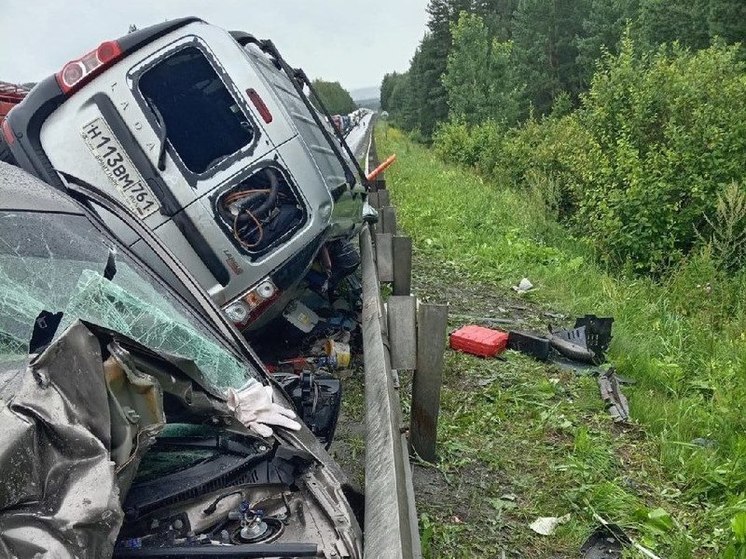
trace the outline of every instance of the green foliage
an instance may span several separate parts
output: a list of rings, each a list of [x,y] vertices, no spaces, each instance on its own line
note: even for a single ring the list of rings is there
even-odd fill
[[[381,85],[380,94],[380,103],[382,111],[390,111],[391,109],[390,99],[397,84],[404,76],[395,72],[384,75],[384,77]]]
[[[746,267],[746,190],[740,183],[732,182],[724,188],[722,192],[718,194],[713,216],[705,215],[706,226],[707,232],[703,235],[698,231],[699,238],[708,244],[720,269],[735,272],[742,268]]]
[[[330,114],[348,114],[355,110],[357,107],[350,95],[338,82],[328,82],[320,79],[313,80],[313,85],[323,104]]]
[[[512,58],[513,46],[511,42],[501,42],[491,38],[489,30],[480,16],[463,12],[452,28],[453,43],[442,80],[447,93],[447,100],[451,117],[471,125],[490,120],[509,125],[514,124],[522,114],[521,105],[522,86],[516,74]]]
[[[708,47],[710,38],[708,24],[708,15],[710,0],[641,0],[640,12],[638,23],[642,40],[652,47],[677,42],[683,45],[697,49]]]
[[[549,2],[545,0],[519,0],[513,23],[513,40],[515,44],[517,66],[516,71],[526,82],[526,98],[540,115],[548,113],[556,96],[563,91],[568,93],[575,100],[582,90],[582,78],[577,62],[578,52],[576,37],[582,33],[583,16],[588,12],[588,0],[560,0]]]
[[[736,0],[430,0],[428,7],[428,29],[413,57],[405,80],[398,74],[387,74],[382,85],[383,110],[400,115],[397,123],[407,131],[416,130],[428,142],[438,125],[453,117],[475,125],[489,119],[501,122],[527,117],[526,106],[531,105],[534,115],[547,115],[559,106],[567,113],[567,100],[573,108],[590,86],[593,74],[604,52],[617,56],[624,29],[628,28],[638,44],[653,53],[660,45],[675,43],[694,49],[703,49],[718,41],[730,44],[746,41],[746,1]],[[458,22],[463,11],[477,17]],[[746,59],[743,46],[738,55]],[[460,31],[457,38],[452,33],[452,28]],[[481,63],[484,73],[475,73]],[[515,92],[521,101],[516,107]],[[397,86],[399,95],[391,97]]]
[[[585,241],[574,237],[546,213],[543,202],[531,192],[554,190],[547,174],[537,172],[519,188],[486,179],[466,169],[450,165],[425,148],[412,144],[396,128],[376,137],[381,152],[396,152],[400,158],[386,175],[402,228],[412,237],[419,260],[432,264],[427,276],[451,271],[446,285],[478,285],[482,291],[502,298],[521,277],[529,277],[537,288],[524,305],[544,304],[573,316],[589,312],[616,317],[610,359],[622,375],[636,380],[636,385],[625,387],[636,427],[603,436],[594,410],[602,410],[594,380],[568,393],[569,405],[556,400],[561,385],[551,385],[537,363],[517,364],[511,354],[501,363],[460,357],[454,365],[455,387],[444,390],[440,438],[444,460],[448,465],[490,463],[504,480],[523,480],[534,509],[522,509],[521,520],[562,513],[569,502],[586,511],[586,501],[603,516],[623,525],[661,556],[671,559],[722,557],[744,559],[744,515],[746,511],[746,418],[742,408],[746,395],[746,271],[731,273],[721,270],[707,246],[684,259],[663,279],[612,276],[597,266]],[[446,557],[479,557],[472,539],[481,537],[477,531],[448,522],[448,516],[430,510],[431,520],[438,522],[431,545]],[[526,125],[536,145],[546,123],[569,134],[588,134],[577,119],[565,117]],[[495,382],[464,389],[473,370]],[[574,550],[592,528],[590,517],[580,531]],[[543,557],[570,555],[553,550],[524,555]],[[539,425],[553,433],[548,441]],[[481,494],[472,505],[487,497]],[[509,456],[522,456],[518,463]],[[545,326],[540,318],[537,331]],[[619,448],[627,440],[632,446]]]
[[[576,222],[580,230],[592,236],[606,260],[618,264],[630,259],[638,270],[659,271],[689,252],[695,243],[697,229],[703,225],[704,217],[714,211],[718,193],[724,185],[746,176],[746,83],[743,64],[737,62],[737,48],[717,46],[693,53],[678,48],[662,49],[655,54],[639,53],[627,38],[619,57],[608,57],[595,77],[578,118],[608,160],[608,165],[599,169],[604,179],[586,183]]]
[[[446,160],[466,166],[473,166],[485,173],[489,173],[495,165],[492,155],[499,150],[504,129],[492,121],[484,122],[474,127],[470,127],[462,122],[452,121],[440,126],[436,132],[434,139],[434,146],[437,153]]]
[[[402,74],[388,74],[389,81],[386,85],[386,106],[383,105],[383,85],[382,88],[382,109],[389,111],[391,121],[404,130],[412,130],[416,124],[415,107],[409,83],[409,72]]]
[[[469,10],[472,3],[468,0],[431,0],[428,6],[428,30],[412,57],[409,70],[405,75],[389,74],[384,78],[387,83],[382,84],[382,97],[386,96],[386,105],[383,109],[390,111],[393,121],[408,131],[417,130],[425,141],[429,141],[439,122],[445,121],[448,114],[447,96],[441,77],[445,71],[451,43],[451,24],[456,21],[461,10]]]
[[[542,198],[544,207],[559,219],[566,220],[575,214],[578,208],[587,184],[595,180],[606,180],[601,174],[603,168],[608,167],[604,155],[592,136],[573,115],[559,118],[550,118],[541,120],[531,119],[519,128],[503,131],[488,122],[471,128],[461,123],[452,123],[441,127],[435,141],[436,152],[449,161],[468,166],[474,166],[485,175],[499,178],[528,187],[540,182],[542,187],[538,193]],[[547,189],[550,184],[559,187]]]
[[[586,89],[590,83],[598,62],[604,52],[618,54],[618,45],[625,29],[634,21],[639,10],[639,0],[591,0],[590,8],[582,23],[583,31],[576,39],[578,54],[577,60],[583,88]]]
[[[547,198],[547,206],[556,210],[558,217],[591,240],[602,260],[617,267],[631,266],[635,271],[661,273],[690,253],[705,236],[728,269],[739,268],[743,260],[743,204],[732,192],[727,202],[720,195],[726,185],[746,178],[746,80],[736,47],[715,46],[693,53],[679,47],[663,48],[653,54],[638,51],[627,37],[618,56],[607,54],[579,111],[568,115],[528,120],[525,124],[487,142],[481,141],[482,126],[467,129],[462,123],[440,128],[435,147],[447,159],[510,179],[514,183],[529,186],[538,180],[554,186]]]
[[[733,536],[733,540],[726,550],[725,555],[725,559],[742,559],[746,558],[746,512],[740,512],[731,519],[731,529]]]
[[[711,37],[719,37],[728,44],[737,43],[741,43],[743,49],[743,44],[746,40],[746,3],[741,0],[717,0],[711,2],[708,18],[709,33]]]

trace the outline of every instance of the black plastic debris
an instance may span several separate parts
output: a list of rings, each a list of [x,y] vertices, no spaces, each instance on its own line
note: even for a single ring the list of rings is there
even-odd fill
[[[577,376],[591,376],[596,377],[601,373],[601,369],[593,363],[581,362],[568,358],[553,350],[550,354],[548,361],[554,366],[561,370],[571,372]]]
[[[586,315],[576,319],[574,329],[552,330],[551,325],[549,336],[544,336],[516,331],[509,331],[508,348],[521,352],[543,361],[550,360],[563,368],[573,369],[580,374],[595,374],[599,372],[596,366],[604,363],[606,359],[605,354],[612,339],[611,330],[614,319],[610,317],[598,317],[594,315]]]
[[[510,331],[508,337],[507,348],[513,350],[529,355],[539,360],[544,361],[548,359],[551,347],[548,339],[544,337],[522,332]]]
[[[552,347],[562,355],[570,359],[586,363],[597,364],[598,358],[594,351],[588,348],[586,344],[585,333],[585,327],[581,327],[570,330],[565,330],[551,331],[549,337],[549,341]]]
[[[594,315],[585,315],[584,317],[576,319],[575,327],[570,330],[564,330],[550,331],[549,340],[552,347],[565,357],[581,362],[595,364],[602,364],[605,360],[605,353],[612,339],[611,330],[614,318],[600,318]]]
[[[335,378],[323,370],[304,370],[300,374],[286,373],[275,373],[274,378],[291,398],[301,418],[328,451],[331,445],[335,432],[340,411],[342,392],[342,385],[340,380]]]
[[[598,356],[603,356],[608,348],[612,338],[611,331],[614,320],[612,317],[598,317],[594,315],[585,315],[584,317],[576,319],[575,328],[585,327],[585,332],[586,346],[594,352]]]
[[[629,406],[627,398],[621,391],[619,379],[616,374],[613,368],[598,376],[598,381],[602,398],[604,401],[610,414],[615,422],[626,422],[629,418]]]
[[[622,556],[624,545],[620,542],[629,540],[626,535],[616,524],[600,525],[589,537],[582,546],[580,550],[582,559],[620,559]]]

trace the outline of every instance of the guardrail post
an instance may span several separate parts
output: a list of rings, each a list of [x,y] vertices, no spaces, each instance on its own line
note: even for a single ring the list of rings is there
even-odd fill
[[[381,208],[390,206],[390,200],[389,191],[384,189],[379,189],[377,193],[378,195],[378,207]]]
[[[413,378],[410,426],[410,442],[412,447],[422,459],[431,462],[436,461],[436,441],[444,358],[448,310],[447,305],[420,303],[417,315],[417,367]]]
[[[392,240],[393,274],[393,295],[398,296],[410,295],[411,291],[412,250],[412,241],[410,237],[402,236],[394,236]]]
[[[376,262],[378,270],[379,281],[384,282],[391,282],[394,280],[393,261],[393,236],[389,233],[377,233],[375,245],[376,253]]]
[[[391,368],[398,370],[415,370],[417,363],[417,357],[416,338],[417,334],[416,325],[416,298],[411,296],[391,296],[387,302],[387,311],[389,335],[391,362]]]
[[[380,208],[379,215],[379,223],[380,227],[378,232],[385,233],[396,234],[397,228],[396,210],[390,206],[386,206]]]

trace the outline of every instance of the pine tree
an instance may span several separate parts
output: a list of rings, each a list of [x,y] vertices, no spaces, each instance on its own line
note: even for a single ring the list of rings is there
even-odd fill
[[[577,62],[578,53],[576,37],[582,33],[582,19],[586,12],[587,0],[519,0],[514,20],[513,37],[519,74],[526,80],[526,97],[539,114],[547,114],[551,108],[553,99],[563,91],[567,92],[575,103],[583,87],[582,75]]]
[[[711,0],[708,16],[708,27],[710,38],[719,37],[729,43],[741,42],[743,53],[746,45],[746,1],[742,0]]]
[[[471,0],[430,0],[427,10],[429,15],[428,30],[412,60],[410,72],[410,85],[415,100],[418,104],[418,122],[416,127],[426,139],[430,139],[437,123],[446,120],[448,114],[447,95],[441,79],[446,69],[447,58],[451,47],[451,24],[457,20],[461,11],[469,11],[471,7]]]
[[[644,45],[649,49],[653,49],[659,45],[677,42],[684,46],[694,49],[706,48],[710,43],[709,17],[710,13],[709,0],[641,0],[640,13],[638,23],[639,32]]]
[[[453,43],[448,59],[446,72],[443,77],[443,83],[446,89],[451,118],[471,124],[477,124],[490,119],[500,123],[510,125],[515,124],[520,115],[520,88],[512,58],[512,42],[500,42],[492,38],[489,30],[480,16],[463,12],[456,25],[452,27]]]
[[[576,42],[578,53],[577,61],[581,77],[583,89],[588,88],[598,60],[604,49],[613,54],[617,54],[620,41],[625,28],[638,17],[639,9],[639,0],[591,0],[590,8],[582,23],[582,34],[577,37]]]
[[[380,89],[380,100],[381,110],[390,111],[391,109],[389,102],[393,91],[395,87],[402,77],[402,75],[396,72],[385,74]]]
[[[482,18],[493,37],[502,42],[512,39],[513,16],[519,0],[473,0],[471,10],[471,12],[478,15]]]

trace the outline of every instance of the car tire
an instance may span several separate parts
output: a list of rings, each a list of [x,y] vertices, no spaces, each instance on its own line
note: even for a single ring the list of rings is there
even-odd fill
[[[18,165],[13,155],[10,150],[10,148],[2,134],[0,134],[0,161],[14,165]]]

